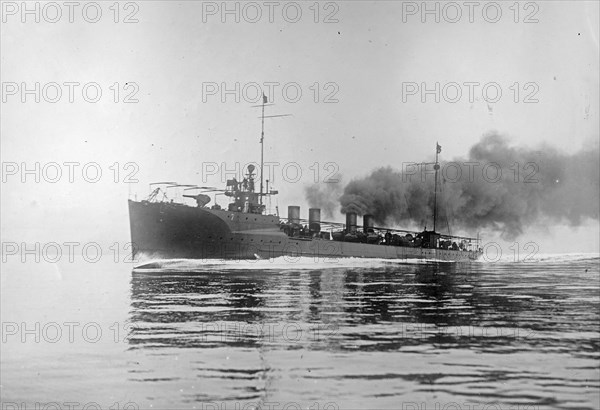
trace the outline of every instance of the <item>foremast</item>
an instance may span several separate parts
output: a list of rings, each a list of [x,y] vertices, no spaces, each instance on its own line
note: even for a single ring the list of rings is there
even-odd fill
[[[264,122],[265,118],[269,118],[282,117],[290,116],[292,114],[270,115],[265,117],[265,106],[269,105],[273,105],[273,103],[269,104],[267,96],[263,94],[262,99],[262,104],[253,107],[261,107],[261,135],[260,142],[261,148],[260,171],[260,185],[258,199],[263,211],[265,207],[263,203],[263,196],[270,195],[273,193],[268,191],[268,181],[267,184],[267,192],[264,191],[263,186],[265,178],[264,177],[264,134],[265,136],[264,127]]]

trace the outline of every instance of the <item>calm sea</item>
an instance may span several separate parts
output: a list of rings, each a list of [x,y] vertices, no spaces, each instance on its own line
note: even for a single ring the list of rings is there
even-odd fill
[[[105,258],[98,262],[20,263],[19,259],[3,263],[1,279],[1,396],[3,409],[302,409],[320,410],[349,409],[594,409],[600,408],[600,258],[588,255],[548,255],[527,263],[411,263],[351,260],[315,263],[312,259],[220,263],[164,261],[150,269],[132,270],[132,265]]]

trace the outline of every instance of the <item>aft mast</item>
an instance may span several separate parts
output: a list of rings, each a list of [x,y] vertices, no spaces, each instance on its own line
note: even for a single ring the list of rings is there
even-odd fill
[[[261,137],[260,141],[261,147],[261,157],[260,172],[261,176],[260,185],[260,190],[259,201],[262,206],[263,200],[263,181],[264,153],[264,117],[265,119],[264,112],[265,105],[267,102],[267,97],[263,94],[262,112],[261,119]]]
[[[438,161],[438,156],[440,152],[441,154],[441,147],[436,141],[436,156],[434,168],[435,172],[434,195],[434,206],[433,225],[433,229],[434,233],[436,231],[437,211],[437,196],[438,176],[438,172],[440,168]]]

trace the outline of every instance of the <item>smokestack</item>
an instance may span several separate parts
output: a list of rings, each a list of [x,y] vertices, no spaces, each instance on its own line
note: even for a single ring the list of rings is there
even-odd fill
[[[294,223],[299,224],[300,214],[300,207],[298,206],[288,206],[288,222],[290,223]]]
[[[349,212],[347,213],[346,214],[346,232],[348,233],[352,233],[356,232],[357,224],[357,214],[353,212]]]
[[[320,232],[320,211],[322,211],[318,208],[310,208],[309,211],[309,229],[310,233],[316,233]]]
[[[363,229],[364,233],[368,233],[369,229],[372,229],[374,225],[373,219],[373,215],[367,214],[363,216]]]

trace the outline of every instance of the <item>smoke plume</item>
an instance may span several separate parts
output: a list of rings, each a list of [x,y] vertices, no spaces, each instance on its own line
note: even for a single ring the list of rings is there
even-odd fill
[[[343,191],[342,177],[341,174],[337,173],[334,181],[321,184],[315,184],[305,187],[305,196],[310,207],[321,209],[325,218],[333,218],[339,205],[340,197]]]
[[[505,239],[513,239],[522,233],[525,227],[538,223],[567,222],[574,226],[579,225],[588,218],[599,219],[599,183],[600,166],[598,144],[571,155],[559,153],[555,148],[545,145],[536,150],[525,148],[511,147],[506,139],[492,132],[471,148],[467,158],[458,158],[451,162],[440,162],[439,182],[437,198],[438,220],[437,232],[447,232],[446,228],[470,230],[490,228],[500,232]],[[353,180],[346,186],[340,200],[342,213],[355,212],[360,215],[372,214],[379,225],[392,224],[426,226],[432,229],[434,202],[434,173],[432,164],[426,165],[403,165],[403,172],[387,167],[377,169],[365,178]]]

